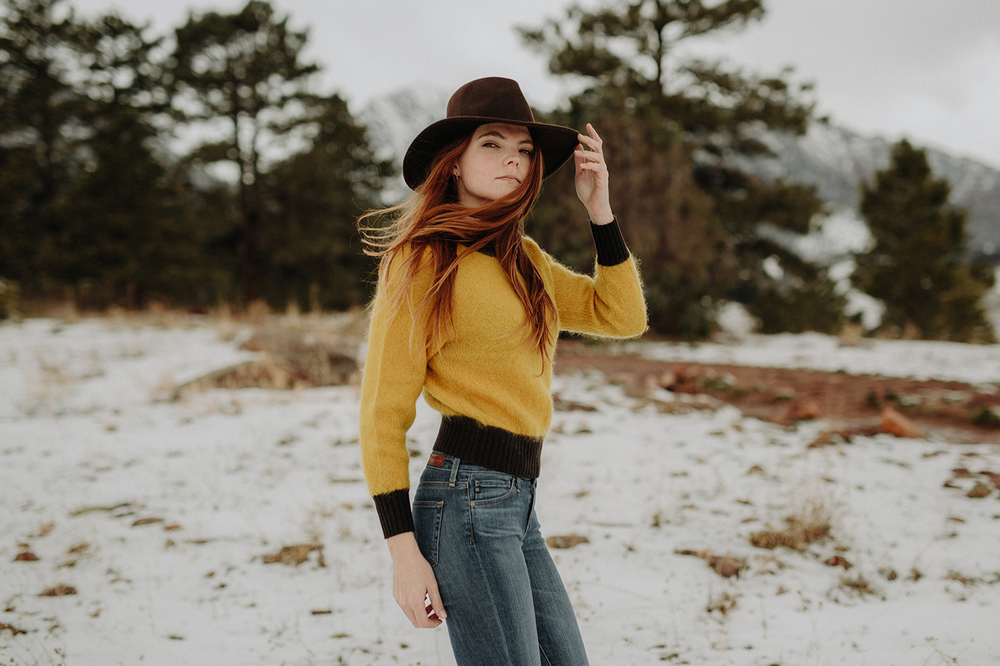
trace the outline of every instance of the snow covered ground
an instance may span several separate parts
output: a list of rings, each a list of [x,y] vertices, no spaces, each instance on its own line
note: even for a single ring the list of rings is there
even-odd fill
[[[623,350],[637,353],[646,358],[654,360],[807,369],[834,372],[841,371],[851,374],[878,374],[889,377],[950,380],[976,384],[1000,384],[1000,345],[974,345],[959,343],[913,340],[909,341],[864,339],[862,345],[842,346],[836,337],[815,333],[747,336],[738,344],[706,343],[688,344],[629,343],[622,346]]]
[[[0,664],[136,665],[351,664],[452,664],[446,629],[415,631],[392,600],[390,563],[362,477],[357,438],[358,389],[350,386],[294,391],[212,390],[174,395],[173,386],[252,356],[207,321],[174,328],[138,327],[111,320],[30,320],[0,326]],[[585,535],[590,542],[553,552],[568,586],[594,664],[831,665],[1000,664],[1000,494],[989,473],[1000,472],[1000,447],[878,437],[809,449],[824,424],[816,421],[790,429],[744,417],[730,407],[669,414],[629,397],[595,373],[556,377],[554,389],[565,402],[595,409],[557,412],[543,455],[539,515],[546,535]],[[632,345],[652,358],[778,365],[1000,383],[1000,347],[880,341],[871,349],[838,347],[834,338],[805,335],[751,338],[741,345]],[[829,523],[830,535],[800,550],[756,548],[749,541],[756,532],[785,530],[789,516]],[[423,404],[411,434],[413,480],[428,454],[439,419]],[[739,576],[724,578],[707,565],[713,554],[747,565]],[[297,555],[281,548],[298,545],[299,566],[267,561]]]

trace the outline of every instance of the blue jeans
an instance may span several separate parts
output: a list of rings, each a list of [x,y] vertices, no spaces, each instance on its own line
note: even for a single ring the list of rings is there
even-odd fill
[[[522,666],[529,665],[580,666],[588,663],[583,642],[569,598],[541,535],[534,507],[537,480],[519,478],[437,454],[424,470],[413,500],[415,536],[424,556],[433,567],[448,616],[446,624],[457,663],[461,666]]]

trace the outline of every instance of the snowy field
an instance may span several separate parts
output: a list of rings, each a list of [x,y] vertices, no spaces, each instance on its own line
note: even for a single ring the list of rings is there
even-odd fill
[[[175,385],[254,356],[207,322],[166,329],[105,320],[32,320],[0,326],[0,665],[202,665],[452,664],[446,629],[414,630],[391,598],[391,565],[361,473],[357,436],[358,390],[353,386],[291,391],[252,389],[174,393]],[[856,438],[849,444],[809,448],[825,424],[812,421],[791,429],[743,417],[732,407],[670,414],[630,397],[595,373],[556,377],[554,389],[566,403],[595,409],[557,412],[544,452],[538,515],[546,535],[582,535],[589,542],[553,551],[577,611],[593,664],[812,665],[885,666],[1000,663],[1000,461],[1000,447],[890,437]],[[631,345],[649,358],[790,366],[1000,383],[1000,347],[881,341],[873,348],[840,348],[831,337],[806,335],[751,338],[740,345]],[[751,536],[786,531],[788,516],[825,523],[830,534],[800,549],[754,547]],[[410,440],[414,483],[430,448],[439,419],[422,403]],[[738,576],[722,577],[708,563],[742,568]]]

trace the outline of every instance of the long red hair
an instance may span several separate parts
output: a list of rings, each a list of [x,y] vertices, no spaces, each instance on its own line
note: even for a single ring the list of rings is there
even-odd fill
[[[540,150],[533,151],[528,176],[514,192],[475,209],[458,204],[458,191],[451,171],[472,140],[471,134],[452,143],[440,152],[424,181],[410,198],[399,205],[365,214],[360,221],[390,215],[389,225],[361,228],[368,255],[381,257],[379,271],[380,289],[387,290],[387,302],[397,311],[411,294],[427,252],[432,270],[428,288],[420,304],[407,301],[416,321],[425,321],[423,337],[428,355],[438,352],[455,332],[453,295],[456,271],[460,261],[469,254],[491,245],[525,311],[525,321],[516,332],[525,331],[525,343],[538,349],[544,360],[549,361],[555,316],[555,308],[538,271],[526,253],[522,243],[524,219],[540,193],[543,175],[543,166]],[[392,284],[388,284],[387,268],[399,256],[404,256],[403,262],[394,273]]]

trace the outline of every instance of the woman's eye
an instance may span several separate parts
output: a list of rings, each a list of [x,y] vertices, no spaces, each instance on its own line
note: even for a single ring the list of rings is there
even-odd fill
[[[526,155],[526,156],[531,157],[533,153],[533,150],[529,149],[522,149],[521,152]]]

